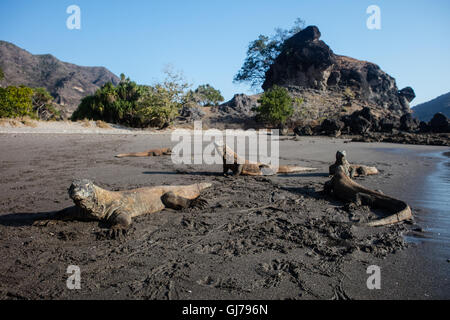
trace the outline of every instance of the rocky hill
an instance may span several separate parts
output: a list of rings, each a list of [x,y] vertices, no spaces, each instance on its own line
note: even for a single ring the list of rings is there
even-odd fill
[[[34,55],[8,42],[0,41],[0,67],[3,71],[5,79],[0,82],[0,86],[15,85],[23,85],[31,87],[43,87],[47,89],[55,99],[55,102],[60,105],[65,116],[69,116],[77,107],[81,99],[86,96],[92,94],[101,86],[107,82],[118,84],[120,79],[104,67],[83,67],[61,61],[49,54],[41,55]]]
[[[418,105],[413,108],[413,115],[422,121],[428,121],[433,118],[435,114],[440,112],[450,118],[450,92],[438,97],[432,100]]]
[[[411,113],[409,104],[415,97],[413,89],[409,87],[399,90],[393,77],[381,70],[379,66],[373,63],[335,54],[325,42],[320,40],[321,33],[316,26],[309,26],[286,41],[282,51],[267,72],[263,87],[264,91],[276,84],[289,88],[291,92],[305,99],[305,106],[308,111],[308,118],[327,118],[345,113],[349,114],[366,106],[371,108],[375,113],[384,114],[399,117],[406,113]],[[317,112],[315,116],[310,110],[325,109]]]

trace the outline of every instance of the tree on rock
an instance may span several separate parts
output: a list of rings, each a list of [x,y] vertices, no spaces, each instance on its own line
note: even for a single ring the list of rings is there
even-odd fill
[[[200,104],[204,106],[211,106],[218,105],[219,103],[224,101],[224,97],[222,96],[220,91],[214,88],[208,84],[204,85],[201,85],[196,89],[194,93],[199,103]]]
[[[247,55],[243,65],[234,78],[234,82],[247,82],[251,84],[251,86],[255,88],[261,85],[264,81],[266,72],[282,50],[284,42],[290,37],[303,29],[305,23],[302,19],[297,18],[292,28],[288,30],[277,28],[275,30],[275,34],[270,37],[269,36],[261,35],[255,40],[250,43],[247,51]]]

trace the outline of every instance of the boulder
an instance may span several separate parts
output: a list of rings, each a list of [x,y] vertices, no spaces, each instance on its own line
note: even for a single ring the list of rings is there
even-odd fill
[[[348,133],[361,135],[367,133],[373,129],[378,127],[378,122],[376,118],[368,107],[366,107],[361,110],[356,111],[350,115],[345,116],[340,119],[344,123]]]
[[[431,131],[431,127],[430,127],[429,123],[428,123],[424,121],[420,121],[419,128],[420,133],[429,133]]]
[[[437,133],[450,133],[450,124],[449,120],[444,114],[440,113],[436,113],[429,123],[430,129],[432,132]]]
[[[416,96],[414,90],[410,87],[406,87],[399,91],[399,95],[406,98],[408,102],[408,103],[412,101]]]
[[[258,101],[259,95],[250,96],[243,94],[236,94],[232,99],[218,106],[219,111],[226,113],[236,113],[240,115],[251,116],[255,115],[254,108],[259,105]]]
[[[298,126],[294,128],[294,131],[295,135],[302,136],[310,136],[314,135],[314,131],[312,127],[308,125],[304,125],[306,126]]]
[[[412,114],[404,114],[400,119],[400,124],[399,129],[402,131],[410,132],[414,132],[418,130],[419,129],[420,121],[412,116]]]
[[[344,122],[339,120],[331,119],[325,119],[322,123],[320,129],[323,134],[328,135],[335,136],[339,136],[341,133],[341,131],[345,126]]]
[[[382,118],[379,122],[379,124],[378,131],[390,133],[391,132],[396,128],[399,126],[398,122],[393,119],[386,118]]]
[[[205,112],[199,107],[198,106],[194,106],[187,104],[182,107],[180,111],[180,116],[193,121],[200,120],[205,116]]]

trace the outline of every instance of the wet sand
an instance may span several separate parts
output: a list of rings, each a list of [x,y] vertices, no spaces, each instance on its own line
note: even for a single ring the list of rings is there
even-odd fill
[[[0,257],[0,299],[314,299],[425,299],[450,298],[449,284],[450,265],[442,255],[432,255],[435,242],[405,242],[403,234],[415,234],[415,240],[428,235],[420,229],[420,223],[377,228],[358,227],[348,222],[357,219],[365,220],[375,213],[366,208],[350,209],[343,203],[320,193],[337,150],[346,149],[350,162],[378,166],[380,175],[357,179],[363,186],[381,190],[386,194],[408,201],[413,193],[437,167],[437,158],[417,156],[421,153],[448,151],[449,148],[370,143],[347,143],[343,140],[324,138],[302,138],[298,141],[286,140],[280,142],[281,164],[294,164],[319,168],[318,172],[270,177],[222,177],[220,165],[174,165],[169,157],[116,159],[113,155],[173,145],[168,134],[135,135],[109,134],[4,134],[0,135]],[[207,209],[188,209],[181,212],[169,210],[136,218],[124,240],[105,240],[101,235],[105,228],[101,223],[69,221],[38,227],[32,223],[46,213],[73,205],[67,194],[68,187],[75,178],[88,178],[104,188],[118,190],[165,184],[186,184],[209,181],[214,185],[201,196],[208,201]],[[381,266],[381,290],[369,290],[366,285],[368,265]],[[81,270],[81,290],[69,290],[66,286],[68,265],[78,265]],[[420,208],[411,203],[414,214],[421,215]]]

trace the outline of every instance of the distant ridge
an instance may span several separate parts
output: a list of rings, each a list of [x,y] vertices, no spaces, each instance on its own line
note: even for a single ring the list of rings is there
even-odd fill
[[[432,119],[435,114],[439,112],[445,115],[450,119],[450,92],[442,95],[432,100],[418,105],[412,108],[414,116],[421,120],[426,122]]]
[[[44,87],[51,93],[55,100],[61,107],[63,113],[66,117],[71,115],[78,105],[83,97],[93,94],[97,89],[107,82],[111,82],[116,85],[120,80],[117,76],[104,67],[84,67],[69,63],[63,62],[49,54],[41,55],[34,55],[22,49],[11,43],[0,40],[0,67],[4,73],[5,79],[0,82],[0,86],[4,87],[10,85],[23,85],[31,87]]]

